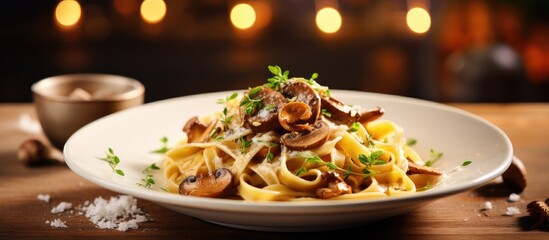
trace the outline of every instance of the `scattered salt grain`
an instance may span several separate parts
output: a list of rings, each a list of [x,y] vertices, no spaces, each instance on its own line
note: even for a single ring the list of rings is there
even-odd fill
[[[484,202],[482,209],[483,210],[489,210],[493,208],[493,206],[491,202],[489,201],[485,201],[487,202]]]
[[[509,196],[508,200],[511,202],[515,202],[519,200],[520,200],[520,195],[519,195],[515,193],[511,193]]]
[[[64,212],[64,211],[69,209],[72,208],[72,203],[65,202],[61,202],[55,207],[51,209],[51,213],[59,213]]]
[[[520,214],[520,212],[519,208],[515,207],[508,207],[506,212],[503,214],[507,216],[511,216],[515,215]]]
[[[46,221],[46,225],[47,224],[49,223],[51,227],[60,228],[66,228],[68,227],[65,222],[64,222],[60,219],[58,218],[54,220],[50,222],[51,221]]]
[[[96,227],[103,229],[115,229],[119,231],[125,231],[129,229],[138,229],[138,222],[146,222],[147,220],[140,208],[137,208],[137,200],[131,196],[123,195],[117,197],[111,197],[108,201],[100,197],[96,198],[93,202],[83,208],[85,211],[85,216],[96,225]]]
[[[37,197],[37,199],[45,202],[49,202],[50,198],[50,195],[46,194],[38,194]]]

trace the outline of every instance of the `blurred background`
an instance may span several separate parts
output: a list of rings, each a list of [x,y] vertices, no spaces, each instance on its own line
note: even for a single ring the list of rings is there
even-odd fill
[[[32,102],[31,85],[38,80],[51,76],[70,73],[105,73],[122,75],[138,79],[146,86],[146,102],[192,94],[245,88],[264,83],[270,75],[267,65],[278,65],[290,71],[290,76],[308,77],[316,71],[319,75],[318,82],[333,89],[349,89],[407,96],[442,102],[549,102],[549,0],[439,0],[179,0],[73,0],[53,1],[5,0],[0,3],[0,102]]]

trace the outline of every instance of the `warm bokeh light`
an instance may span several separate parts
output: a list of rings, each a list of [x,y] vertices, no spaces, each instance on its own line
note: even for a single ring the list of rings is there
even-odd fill
[[[230,19],[232,23],[236,28],[243,29],[247,29],[251,27],[252,27],[256,20],[256,13],[253,7],[248,4],[246,4],[242,3],[242,4],[235,5],[232,9],[230,15]]]
[[[316,22],[317,26],[322,32],[329,33],[333,33],[337,32],[340,28],[342,24],[342,19],[340,13],[335,9],[333,8],[327,7],[322,9],[317,13],[316,18]]]
[[[140,10],[141,16],[143,20],[149,23],[157,23],[159,22],[165,17],[166,13],[166,5],[163,0],[145,0],[141,5]]]
[[[59,2],[56,8],[55,13],[55,18],[58,23],[63,26],[68,27],[75,25],[80,19],[81,17],[81,8],[80,4],[76,1],[72,0],[64,0],[60,2]]]
[[[409,10],[406,17],[406,21],[408,26],[413,32],[418,33],[424,33],[428,31],[430,27],[431,23],[431,19],[429,13],[425,9],[417,7],[416,7]]]

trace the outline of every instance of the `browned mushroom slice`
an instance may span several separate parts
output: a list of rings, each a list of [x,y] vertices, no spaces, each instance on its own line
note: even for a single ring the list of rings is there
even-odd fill
[[[320,97],[316,91],[307,83],[301,80],[294,79],[294,80],[289,81],[281,87],[280,91],[285,97],[291,101],[296,102],[302,102],[310,107],[311,115],[309,119],[302,123],[314,124],[320,115],[321,107],[321,102]]]
[[[240,110],[241,115],[245,122],[254,133],[266,132],[278,129],[280,126],[278,119],[278,109],[282,107],[287,102],[285,97],[279,92],[267,87],[258,87],[259,90],[252,90],[247,93],[249,100],[257,100],[261,103],[255,105],[257,108],[253,107],[254,103],[250,102],[246,103],[246,98],[242,99]]]
[[[358,122],[364,124],[368,122],[373,121],[381,117],[384,113],[384,109],[380,107],[376,107],[369,110],[361,112],[359,115]]]
[[[211,198],[227,196],[234,190],[233,175],[230,170],[225,168],[217,169],[213,175],[199,175],[197,176],[193,175],[186,178],[180,183],[179,188],[179,193],[183,195],[189,195],[203,197],[213,197]]]
[[[209,134],[213,129],[217,121],[213,121],[206,125],[199,120],[196,116],[187,121],[183,128],[183,131],[187,134],[188,140],[189,143],[196,142],[204,142],[208,139]]]
[[[341,124],[349,126],[358,120],[360,115],[358,111],[346,105],[338,100],[334,98],[330,97],[331,98],[321,98],[321,104],[322,108],[326,110],[330,115],[325,117],[329,119],[329,120],[337,124]]]
[[[340,195],[352,193],[352,188],[340,177],[338,173],[330,171],[324,172],[321,176],[327,183],[327,187],[323,188],[316,189],[316,194],[319,198],[326,199],[335,197]]]
[[[319,147],[327,141],[330,135],[330,131],[329,127],[324,121],[318,121],[313,127],[312,131],[293,132],[284,134],[280,139],[281,144],[292,150],[306,150],[313,149]]]
[[[303,123],[310,119],[312,114],[311,109],[308,105],[302,102],[289,102],[282,107],[279,111],[278,116],[278,120],[283,128],[289,131],[309,131],[313,128],[307,123]]]
[[[428,166],[420,165],[419,165],[408,159],[408,169],[406,173],[409,174],[421,174],[436,175],[440,175],[443,173],[437,169]]]

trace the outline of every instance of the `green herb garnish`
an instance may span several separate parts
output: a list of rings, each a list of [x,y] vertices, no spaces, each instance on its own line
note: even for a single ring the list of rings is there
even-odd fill
[[[325,108],[321,109],[321,114],[327,117],[331,117],[333,115],[325,109],[323,109]]]
[[[243,153],[244,153],[247,148],[251,145],[252,141],[253,140],[246,140],[245,136],[240,136],[238,139],[238,140],[240,144],[240,152]]]
[[[472,163],[472,161],[466,160],[468,161],[464,161],[461,165],[462,166],[466,166]]]
[[[120,162],[120,158],[116,155],[112,149],[113,148],[108,148],[107,156],[104,158],[98,158],[108,163],[112,170],[114,172],[121,176],[123,176],[125,175],[123,171],[119,169],[116,168],[117,166]]]
[[[244,98],[240,104],[241,107],[244,107],[244,111],[246,115],[250,115],[256,112],[256,110],[262,108],[262,98],[258,99],[256,99],[252,98],[262,89],[260,87],[256,87],[254,88],[249,90],[248,94],[244,94]]]
[[[278,91],[280,89],[280,85],[288,80],[289,71],[287,70],[283,72],[281,68],[279,66],[275,65],[276,66],[270,66],[269,64],[268,68],[269,70],[274,76],[268,79],[268,83],[264,84],[265,87],[268,87]]]
[[[420,188],[416,189],[416,191],[424,191],[432,188],[432,184],[431,186],[429,181],[427,181],[425,186],[424,186]]]
[[[349,129],[349,132],[357,132],[359,129],[360,125],[359,124],[361,123],[357,122],[354,122]]]
[[[431,159],[426,162],[425,161],[425,166],[431,167],[429,166],[431,166],[443,156],[443,153],[441,152],[436,152],[435,150],[431,149],[430,150],[430,155]]]
[[[372,165],[379,165],[384,164],[387,162],[380,159],[378,159],[382,156],[383,152],[381,151],[376,151],[374,152],[373,152],[368,156],[361,154],[358,156],[360,162],[368,167],[369,167]]]
[[[168,139],[167,137],[162,137],[160,140],[162,144],[163,145],[159,148],[150,152],[154,153],[163,154],[169,151],[171,149],[167,147]]]
[[[238,93],[234,92],[236,93],[231,94],[233,95],[228,96],[224,99],[222,98],[217,100],[216,103],[219,104],[225,104],[234,99],[238,96]]]
[[[155,164],[157,163],[152,163],[152,164],[148,166],[142,171],[145,175],[145,178],[142,178],[140,183],[137,183],[137,185],[142,187],[149,188],[153,185],[155,184],[155,183],[152,172],[154,170],[160,170],[160,168]]]
[[[347,169],[341,168],[331,162],[326,162],[321,159],[317,156],[319,155],[315,155],[313,156],[307,157],[301,167],[296,171],[295,176],[299,176],[304,173],[307,172],[307,168],[304,166],[308,163],[310,163],[319,164],[327,167],[331,170],[333,170],[342,174],[343,174],[344,179],[346,179],[351,175],[356,175],[361,176],[365,178],[375,174],[375,173],[367,169],[363,169],[362,173],[360,173],[354,172],[351,165],[349,165]]]
[[[413,138],[409,138],[406,143],[406,145],[411,146],[415,145],[417,142],[417,140]]]

